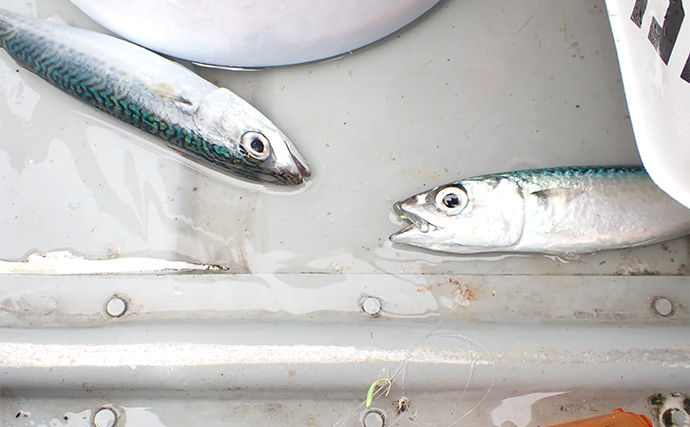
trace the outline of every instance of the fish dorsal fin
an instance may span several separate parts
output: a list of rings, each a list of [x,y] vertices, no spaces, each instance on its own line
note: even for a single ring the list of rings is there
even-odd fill
[[[234,95],[230,90],[221,87],[216,89],[205,97],[199,104],[194,114],[193,119],[198,131],[214,133],[222,132],[223,126],[223,118],[228,108],[228,106],[232,101]]]
[[[170,101],[188,106],[194,105],[193,103],[189,98],[185,96],[181,87],[168,84],[164,83],[159,83],[153,84],[146,85],[146,89],[160,97]]]
[[[228,107],[228,105],[232,100],[233,94],[228,89],[220,87],[216,89],[209,94],[200,102],[195,115],[195,121],[204,121],[206,122],[219,120]]]
[[[229,89],[222,87],[218,87],[209,94],[205,96],[201,103],[201,106],[220,106],[218,105],[226,106],[230,102],[231,102],[234,95]]]
[[[65,26],[69,26],[68,25],[64,19],[58,15],[52,15],[44,18],[42,20],[49,23],[61,25]]]

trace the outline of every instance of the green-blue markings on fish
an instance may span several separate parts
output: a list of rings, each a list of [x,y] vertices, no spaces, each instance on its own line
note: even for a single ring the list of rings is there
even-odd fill
[[[395,204],[393,211],[410,225],[389,237],[393,242],[412,245],[433,250],[463,254],[490,252],[532,252],[552,254],[574,254],[637,246],[669,240],[690,233],[690,211],[658,188],[642,167],[577,167],[530,170],[493,174],[465,179],[427,191]]]
[[[164,140],[168,146],[203,165],[246,180],[290,185],[303,183],[303,178],[310,174],[306,163],[289,140],[274,124],[248,103],[227,89],[218,87],[200,77],[188,69],[131,43],[98,33],[26,17],[0,10],[0,45],[20,64],[49,82],[87,103]]]

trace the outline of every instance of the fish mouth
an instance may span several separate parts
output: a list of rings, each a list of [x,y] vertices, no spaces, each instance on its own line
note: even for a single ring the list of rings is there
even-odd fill
[[[290,153],[292,156],[293,161],[298,170],[300,175],[304,178],[311,176],[311,172],[305,160],[297,153],[291,150]]]
[[[394,204],[393,209],[394,213],[402,220],[408,224],[405,228],[391,236],[391,240],[395,241],[394,238],[412,230],[415,229],[422,233],[427,233],[430,229],[430,224],[418,215],[412,212],[404,207],[404,202],[399,202]]]
[[[306,161],[289,138],[278,130],[278,132],[281,136],[290,159],[285,166],[283,174],[288,173],[292,178],[287,180],[289,184],[302,184],[303,179],[311,176],[311,171]]]
[[[311,176],[311,172],[305,159],[300,153],[295,146],[291,140],[281,130],[277,130],[285,145],[287,149],[292,161],[298,172],[302,177],[307,177]]]
[[[298,154],[296,155],[292,152],[290,152],[292,162],[280,172],[280,177],[277,181],[278,184],[298,185],[303,183],[305,178],[309,177],[311,174],[310,170],[303,158],[301,158]]]

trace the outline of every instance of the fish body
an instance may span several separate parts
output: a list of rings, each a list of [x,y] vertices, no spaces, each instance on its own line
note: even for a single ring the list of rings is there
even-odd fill
[[[410,223],[406,228],[390,236],[391,241],[440,251],[463,254],[490,252],[533,252],[551,254],[574,254],[637,246],[669,240],[690,233],[690,211],[658,188],[642,167],[628,167],[580,167],[528,170],[487,175],[465,179],[432,189],[395,204],[394,212]]]
[[[278,184],[300,184],[309,173],[308,167],[291,142],[274,124],[248,103],[227,89],[217,87],[186,68],[138,46],[103,34],[26,17],[0,10],[0,44],[15,61],[54,85],[91,105],[164,140],[169,147],[206,166],[243,179]]]

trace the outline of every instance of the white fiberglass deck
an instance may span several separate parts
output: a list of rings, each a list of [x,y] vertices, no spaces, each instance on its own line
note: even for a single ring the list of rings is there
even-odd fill
[[[388,397],[379,392],[372,406],[386,412],[386,425],[546,426],[609,412],[619,407],[653,417],[647,399],[656,393],[690,393],[688,238],[642,248],[586,255],[568,262],[539,255],[459,257],[391,245],[387,237],[402,225],[389,213],[392,203],[431,187],[463,177],[522,168],[601,164],[639,164],[604,1],[563,2],[446,0],[408,28],[364,50],[330,62],[248,72],[194,68],[199,74],[238,93],[268,116],[293,140],[314,170],[310,184],[299,192],[264,192],[204,174],[152,145],[150,137],[80,103],[18,66],[0,50],[0,268],[9,273],[0,275],[0,426],[108,425],[108,416],[119,414],[118,427],[283,425],[296,426],[359,425],[368,387],[381,375],[395,377]],[[83,28],[100,28],[65,0],[2,0],[0,7],[41,17],[55,16]],[[409,409],[399,415],[393,404],[404,396],[410,399]]]

